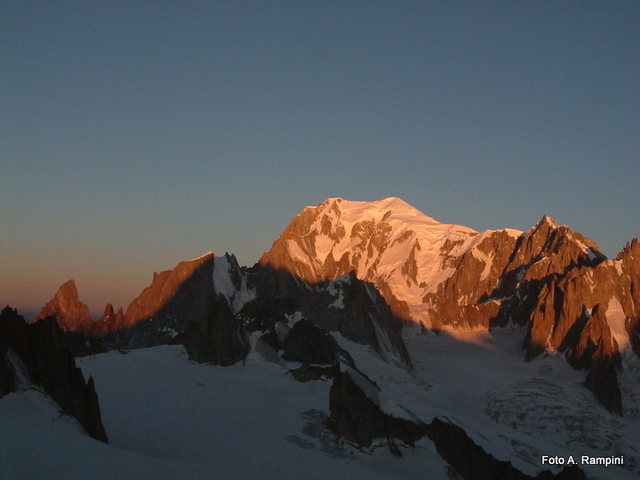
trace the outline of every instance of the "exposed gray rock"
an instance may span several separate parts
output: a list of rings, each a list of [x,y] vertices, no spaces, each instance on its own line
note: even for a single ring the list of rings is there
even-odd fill
[[[198,363],[210,363],[223,366],[229,366],[244,360],[249,352],[250,346],[246,333],[236,318],[225,303],[217,303],[206,318],[199,322],[189,322],[182,333],[176,336],[170,343],[184,345],[190,358]]]

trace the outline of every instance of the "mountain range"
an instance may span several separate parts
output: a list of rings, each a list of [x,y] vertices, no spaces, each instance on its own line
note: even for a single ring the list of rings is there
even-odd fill
[[[329,383],[328,402],[318,413],[334,447],[357,461],[384,445],[393,456],[432,444],[448,478],[619,478],[640,473],[636,437],[627,434],[600,447],[591,441],[563,438],[545,445],[534,432],[550,428],[544,419],[552,416],[558,424],[572,417],[576,399],[548,393],[576,387],[581,404],[597,410],[601,420],[594,432],[624,421],[625,430],[639,431],[640,365],[640,247],[636,238],[610,261],[593,241],[545,216],[527,232],[510,229],[477,231],[464,226],[440,223],[393,196],[377,202],[361,202],[332,198],[297,215],[254,267],[242,267],[231,254],[216,256],[211,252],[153,276],[152,282],[124,311],[108,304],[101,319],[92,321],[72,279],[64,284],[29,325],[53,321],[62,333],[51,336],[77,359],[106,358],[140,349],[179,348],[190,361],[224,367],[256,361],[279,365],[297,382]],[[462,410],[427,407],[407,392],[429,383],[429,364],[445,365],[440,370],[451,371],[450,385],[465,393],[465,382],[480,391],[463,394],[485,406],[482,414],[496,438],[509,438],[508,453],[489,440],[484,428]],[[492,356],[491,350],[506,352],[503,360],[520,365],[514,375],[523,375],[510,393],[492,380],[479,385],[464,377],[464,368],[474,372],[464,342],[481,345],[476,363]],[[576,442],[588,458],[625,458],[624,466],[608,468],[541,462],[542,455],[566,450]],[[30,381],[15,382],[17,361],[30,365],[29,350],[12,341],[0,345],[6,362],[0,365],[0,378],[6,378],[4,392],[16,391]],[[396,373],[386,375],[405,379],[396,383],[377,377],[380,369]],[[506,367],[494,363],[488,372],[500,378]],[[2,315],[15,323],[16,312],[6,308]],[[303,449],[314,443],[296,435]],[[33,372],[30,383],[44,385]],[[449,353],[440,348],[445,342],[452,347]],[[404,478],[400,466],[393,475]],[[565,369],[574,373],[552,374]],[[533,377],[530,370],[541,364]],[[436,350],[442,358],[431,358]]]

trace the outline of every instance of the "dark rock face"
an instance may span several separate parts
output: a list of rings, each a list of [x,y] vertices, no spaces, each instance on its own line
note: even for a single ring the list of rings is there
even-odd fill
[[[522,480],[550,480],[554,479],[571,480],[587,480],[584,472],[576,465],[564,468],[559,474],[555,475],[548,470],[543,471],[535,477],[526,475],[514,467],[510,462],[500,461],[487,452],[473,441],[462,428],[449,422],[435,417],[426,429],[427,435],[435,444],[438,452],[444,460],[452,466],[464,479],[475,480],[492,480],[499,479]]]
[[[77,288],[73,280],[69,280],[61,286],[54,296],[43,308],[38,315],[34,318],[34,322],[53,315],[63,331],[79,332],[84,334],[88,334],[92,331],[93,322],[90,316],[88,306],[79,300]]]
[[[333,365],[338,362],[341,350],[334,338],[325,331],[317,326],[309,320],[302,319],[293,326],[284,339],[282,346],[284,353],[284,359],[290,361],[296,361],[307,364],[326,365]]]
[[[298,301],[313,288],[311,284],[294,274],[284,269],[276,268],[269,264],[257,264],[250,268],[243,268],[243,273],[247,278],[247,282],[255,291],[256,298],[265,298],[292,299]]]
[[[579,340],[567,353],[567,358],[574,367],[587,369],[588,373],[585,383],[588,389],[594,392],[599,402],[612,413],[622,416],[623,412],[621,394],[618,384],[618,372],[622,370],[621,357],[617,343],[611,334],[604,311],[598,303],[585,324]]]
[[[11,325],[18,316],[17,312],[11,309],[7,306],[3,311],[0,319],[2,322],[0,326],[2,333],[0,336],[0,397],[1,397],[16,390],[14,370],[8,357],[9,353],[9,347],[15,343],[16,339],[9,336],[9,333],[17,329]]]
[[[5,345],[0,348],[0,397],[5,395],[14,391],[15,387],[12,369],[11,368],[7,360],[7,356],[8,350]]]
[[[427,426],[418,420],[412,421],[402,418],[397,418],[383,412],[378,403],[369,397],[372,395],[376,398],[380,389],[371,381],[359,373],[352,370],[347,370],[336,375],[330,390],[330,412],[329,425],[337,435],[361,447],[370,448],[375,439],[386,439],[391,447],[397,441],[411,446],[426,434]],[[357,382],[364,384],[369,393],[365,392]],[[354,375],[359,377],[358,381],[352,379]]]
[[[305,297],[302,312],[304,316],[325,330],[339,332],[346,338],[360,344],[369,345],[387,362],[394,361],[410,366],[411,360],[402,337],[403,322],[393,314],[388,304],[372,284],[360,280],[351,272],[323,286],[319,286]]]
[[[31,382],[41,387],[59,406],[62,413],[76,418],[91,437],[107,443],[108,439],[101,419],[98,398],[92,377],[86,384],[80,369],[76,367],[72,352],[68,345],[67,338],[58,325],[56,317],[50,316],[27,325],[22,317],[7,306],[0,316],[0,351],[6,354],[1,356],[5,363],[0,362],[0,370],[4,379],[1,388],[4,392],[15,387],[15,382],[7,382],[7,369],[15,380],[17,372],[11,372],[11,367],[6,360],[9,349],[15,352],[25,366]]]
[[[267,266],[256,265],[250,269],[244,269],[248,284],[255,292],[257,298],[245,304],[238,314],[249,331],[264,331],[263,340],[274,348],[279,349],[275,324],[288,322],[287,316],[297,311],[327,332],[339,332],[346,338],[360,344],[369,345],[386,361],[391,361],[410,366],[411,361],[402,337],[403,321],[394,315],[383,297],[373,285],[358,279],[353,272],[344,275],[336,280],[312,285],[286,271],[279,271]]]
[[[280,349],[276,324],[288,322],[287,315],[293,314],[295,310],[296,300],[292,298],[264,297],[260,297],[247,302],[238,313],[237,316],[243,323],[245,328],[250,332],[264,332],[264,339],[266,343],[276,349]]]
[[[300,382],[307,382],[320,380],[325,381],[335,378],[335,376],[339,374],[340,370],[339,364],[329,365],[330,366],[312,365],[304,363],[298,368],[289,371],[290,375],[296,380]]]
[[[214,254],[209,254],[191,261],[181,262],[174,269],[155,274],[152,283],[129,306],[121,324],[118,324],[118,314],[114,318],[114,323],[107,327],[110,333],[107,337],[110,342],[122,348],[143,348],[167,343],[189,323],[203,321],[211,311],[215,302],[213,283]]]
[[[182,333],[174,338],[171,343],[184,345],[191,359],[200,363],[209,363],[224,366],[232,365],[245,359],[250,350],[250,346],[245,331],[225,303],[217,303],[206,318],[199,322],[189,322]]]

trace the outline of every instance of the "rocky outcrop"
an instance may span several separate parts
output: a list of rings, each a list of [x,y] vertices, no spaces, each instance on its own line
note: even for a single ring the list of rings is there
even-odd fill
[[[91,437],[106,443],[108,439],[102,422],[97,394],[91,376],[86,384],[81,371],[75,364],[75,360],[64,333],[59,327],[55,315],[27,324],[12,308],[6,307],[0,316],[0,352],[4,361],[0,363],[0,374],[4,380],[0,388],[5,394],[9,389],[14,390],[20,383],[26,381],[41,388],[60,408],[62,414],[74,416]],[[7,382],[8,377],[7,370],[11,375],[11,380]],[[8,360],[11,355],[14,361]]]
[[[302,319],[295,323],[284,338],[281,347],[284,352],[283,357],[285,360],[318,365],[335,365],[339,360],[339,356],[343,351],[338,345],[336,341],[331,335],[308,320]]]
[[[610,328],[607,322],[606,313],[600,304],[596,304],[590,315],[585,309],[585,315],[574,324],[577,331],[581,329],[579,339],[567,350],[567,359],[575,368],[588,370],[585,386],[593,392],[600,403],[612,413],[622,416],[623,412],[621,393],[618,384],[618,374],[622,368],[620,352],[616,340],[612,337]]]
[[[325,380],[332,378],[339,373],[341,361],[355,369],[355,364],[349,353],[340,347],[335,339],[327,332],[310,321],[305,319],[301,319],[295,323],[285,336],[280,346],[283,351],[283,359],[287,361],[301,362],[301,366],[291,371],[291,375],[298,381]]]
[[[403,321],[394,315],[383,297],[374,286],[357,278],[352,271],[333,281],[310,285],[288,272],[275,270],[270,267],[257,266],[245,270],[247,288],[253,289],[256,297],[245,303],[237,315],[244,323],[245,328],[252,332],[263,331],[263,340],[276,349],[280,349],[276,327],[288,323],[296,312],[328,332],[339,332],[346,338],[360,344],[369,345],[386,361],[411,366],[411,361],[402,337]]]
[[[514,284],[525,282],[534,279],[542,279],[553,274],[565,274],[571,269],[582,266],[594,266],[606,259],[595,243],[564,225],[560,226],[550,217],[544,216],[530,231],[520,237],[504,274],[505,278],[501,286],[505,289],[513,288]]]
[[[377,385],[362,374],[352,369],[346,369],[335,376],[330,392],[330,415],[328,423],[330,427],[339,437],[343,438],[359,447],[370,448],[376,442],[381,441],[389,447],[392,453],[400,454],[397,443],[412,446],[420,439],[426,435],[427,426],[409,412],[385,398]],[[381,403],[393,408],[395,415],[381,409]]]
[[[229,366],[244,360],[249,352],[250,346],[246,333],[239,322],[225,303],[216,303],[206,318],[198,322],[190,321],[181,333],[171,340],[171,344],[183,344],[190,358],[199,363],[209,363],[224,366]]]
[[[54,296],[42,309],[38,315],[34,318],[34,322],[50,316],[54,317],[63,331],[78,332],[84,334],[90,334],[92,330],[93,324],[89,311],[88,306],[79,300],[78,293],[74,280],[69,280],[60,287]]]
[[[12,324],[18,316],[17,311],[13,310],[7,305],[0,316],[0,328],[3,334],[0,334],[0,398],[5,395],[16,390],[16,376],[15,367],[13,367],[9,358],[10,353],[10,348],[17,340],[8,334],[13,330],[18,330]]]
[[[283,298],[273,297],[260,297],[247,302],[236,316],[243,322],[246,329],[251,332],[259,331],[262,332],[268,332],[276,337],[275,326],[278,323],[288,323],[288,317],[293,314],[298,306],[300,300],[287,297]],[[279,348],[276,340],[272,346],[275,348]]]
[[[107,335],[108,333],[118,331],[126,326],[124,318],[124,314],[122,308],[120,308],[115,312],[112,304],[108,303],[105,307],[103,315],[98,321],[94,323],[90,336],[98,338],[101,338]]]

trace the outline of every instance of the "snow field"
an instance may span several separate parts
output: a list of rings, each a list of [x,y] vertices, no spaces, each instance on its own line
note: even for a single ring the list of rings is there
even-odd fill
[[[346,444],[338,444],[323,424],[329,413],[329,382],[298,383],[287,372],[287,366],[268,361],[254,351],[245,363],[227,367],[190,363],[181,346],[162,346],[133,351],[126,355],[115,352],[77,360],[86,378],[93,375],[110,444],[106,445],[89,438],[72,418],[60,416],[56,407],[41,392],[29,389],[0,398],[0,479],[115,479],[146,478],[339,479],[447,479],[448,466],[438,455],[432,442],[425,438],[412,449],[402,447],[403,458],[392,456],[382,440],[371,451],[361,451]],[[630,354],[624,357],[625,369],[621,378],[625,418],[612,415],[598,405],[593,395],[581,385],[586,373],[573,370],[561,355],[545,355],[527,363],[522,358],[521,344],[525,330],[497,330],[422,336],[419,328],[410,327],[404,333],[415,367],[411,370],[386,363],[367,346],[358,345],[334,334],[340,345],[351,353],[358,367],[381,387],[381,407],[402,417],[430,422],[437,415],[462,426],[477,443],[500,460],[509,460],[524,472],[534,476],[542,468],[540,456],[624,455],[625,467],[583,466],[589,477],[600,480],[637,478],[640,440],[640,417],[638,413],[640,360]]]

